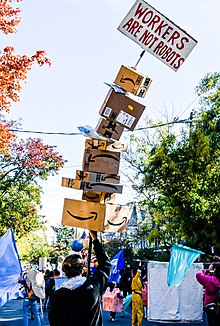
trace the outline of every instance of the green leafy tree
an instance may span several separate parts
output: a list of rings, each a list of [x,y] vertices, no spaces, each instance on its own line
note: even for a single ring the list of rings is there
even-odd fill
[[[166,244],[170,246],[175,242],[180,242],[192,247],[200,249],[210,254],[210,249],[213,245],[218,253],[220,250],[220,159],[220,80],[220,76],[217,72],[204,77],[196,90],[201,97],[201,109],[194,114],[182,130],[178,131],[178,135],[168,126],[160,128],[153,140],[148,135],[139,140],[135,138],[131,139],[134,145],[134,149],[125,158],[135,172],[134,177],[134,189],[137,193],[139,198],[139,205],[147,209],[153,220],[153,226],[148,234],[148,238],[152,241],[156,239],[160,245]]]
[[[66,226],[60,225],[62,226],[51,226],[54,232],[55,232],[56,238],[55,244],[53,245],[53,249],[51,255],[51,261],[54,263],[58,262],[57,261],[57,257],[61,255],[66,256],[69,252],[71,248],[71,243],[77,236],[77,229],[73,227]]]
[[[52,250],[47,240],[46,235],[43,236],[34,232],[30,232],[28,235],[24,236],[20,239],[17,241],[17,245],[20,258],[23,264],[28,263],[35,264],[33,265],[38,265],[39,263],[39,258],[42,257],[46,257],[49,261]]]
[[[18,142],[14,141],[9,145],[9,150],[7,154],[0,154],[0,235],[5,233],[9,227],[12,227],[16,236],[20,237],[35,229],[40,228],[40,222],[37,212],[41,205],[40,197],[41,189],[37,182],[40,179],[46,180],[49,176],[57,173],[60,168],[64,166],[64,159],[55,151],[53,146],[44,145],[40,139],[30,139],[22,140]]]
[[[70,245],[70,244],[77,236],[77,230],[75,227],[71,227],[62,225],[60,226],[51,226],[56,235],[56,241],[57,243],[65,245],[65,246]]]
[[[1,193],[0,196],[0,234],[2,235],[6,232],[8,228],[12,227],[15,235],[19,238],[26,234],[31,230],[40,228],[40,223],[38,215],[37,210],[40,206],[40,189],[33,185],[24,182],[16,183],[9,188],[5,194]]]

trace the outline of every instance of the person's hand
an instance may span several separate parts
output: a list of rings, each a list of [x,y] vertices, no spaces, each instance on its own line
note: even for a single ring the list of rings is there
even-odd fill
[[[97,231],[89,230],[89,233],[92,239],[93,240],[97,239]]]

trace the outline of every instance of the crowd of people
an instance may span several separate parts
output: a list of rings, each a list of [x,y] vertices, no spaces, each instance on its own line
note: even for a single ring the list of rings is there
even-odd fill
[[[116,293],[121,303],[126,298],[131,298],[130,303],[132,313],[131,320],[132,326],[142,326],[143,318],[147,318],[148,292],[148,282],[146,270],[141,269],[141,262],[136,268],[132,268],[128,265],[121,272],[120,281],[117,285],[114,281],[108,282],[112,266],[110,261],[101,242],[98,240],[96,231],[90,231],[93,247],[97,261],[95,268],[90,275],[85,274],[85,261],[80,254],[72,254],[67,256],[62,263],[62,271],[66,278],[57,290],[55,279],[60,276],[60,272],[56,269],[52,271],[38,272],[34,270],[28,271],[25,275],[21,275],[18,281],[24,287],[23,314],[23,325],[28,326],[28,320],[31,312],[31,318],[35,320],[37,326],[41,325],[40,311],[48,311],[48,318],[51,326],[61,326],[59,325],[72,326],[73,317],[75,325],[94,326],[102,325],[102,303],[103,295],[106,290]],[[208,326],[220,326],[220,262],[215,262],[210,264],[208,269],[196,272],[196,280],[200,283],[204,290],[204,310],[207,315]],[[109,312],[109,317],[112,322],[116,321],[116,316],[118,309],[113,307]],[[34,279],[34,272],[37,272],[38,280]]]

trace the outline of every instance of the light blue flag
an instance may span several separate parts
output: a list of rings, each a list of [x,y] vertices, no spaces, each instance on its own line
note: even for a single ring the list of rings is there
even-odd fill
[[[89,137],[93,139],[93,138],[96,139],[105,140],[109,140],[109,138],[105,137],[100,134],[92,127],[88,125],[84,126],[79,126],[77,127],[84,136],[88,138]]]
[[[132,294],[131,294],[127,295],[127,296],[123,298],[123,305],[122,316],[125,316],[125,310],[129,307],[132,300]]]
[[[171,255],[170,260],[168,267],[168,273],[167,282],[168,286],[179,286],[181,283],[185,278],[189,270],[193,263],[200,255],[201,254],[205,254],[201,251],[200,251],[178,244],[174,244],[172,247]]]
[[[17,249],[12,229],[11,227],[0,239],[0,307],[2,306],[9,300],[17,298],[20,293],[19,290],[22,284],[18,284],[18,279],[22,270],[22,269]]]
[[[110,276],[108,280],[108,282],[115,281],[118,285],[120,281],[120,270],[124,269],[124,250],[122,250],[116,254],[111,260],[112,268]]]
[[[107,83],[105,82],[106,85],[112,88],[115,92],[123,94],[127,93],[121,88],[121,87],[114,83]]]

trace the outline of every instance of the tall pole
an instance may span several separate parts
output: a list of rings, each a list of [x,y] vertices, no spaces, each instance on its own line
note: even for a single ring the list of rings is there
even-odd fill
[[[141,52],[143,53],[141,53],[139,58],[134,67],[134,69],[136,69],[139,63],[145,52],[145,51],[145,50]]]
[[[192,136],[191,138],[192,134],[192,128],[193,114],[195,112],[191,111],[190,114],[189,122],[190,120],[189,126],[190,124],[189,131],[189,143],[190,149],[192,144],[191,143]]]
[[[87,265],[88,263],[87,274],[87,278],[89,277],[91,273],[90,268],[91,255],[92,245],[92,238],[90,234],[89,235],[89,245],[88,254],[88,258]]]

